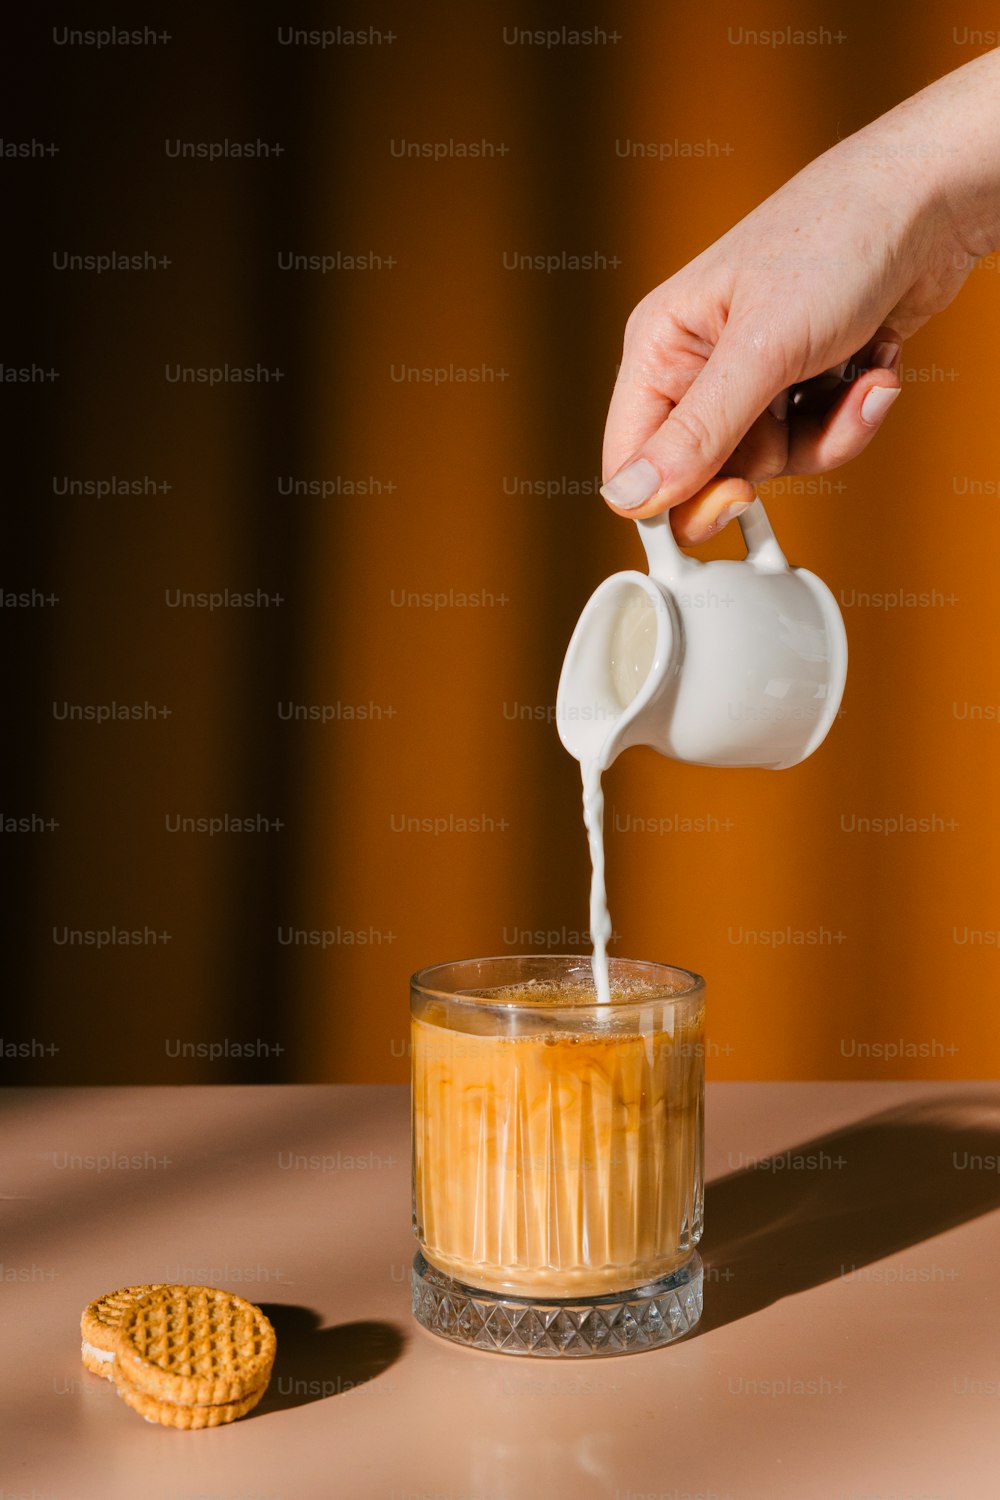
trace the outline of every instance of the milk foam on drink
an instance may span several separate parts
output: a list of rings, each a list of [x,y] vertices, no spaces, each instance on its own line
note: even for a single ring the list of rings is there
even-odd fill
[[[604,843],[604,797],[601,780],[603,743],[615,727],[610,723],[597,752],[581,760],[584,817],[592,866],[590,898],[590,929],[593,948],[592,966],[598,998],[605,1005],[610,999],[607,957],[607,945],[613,931],[607,902]],[[656,615],[650,600],[642,590],[634,589],[617,617],[611,635],[611,677],[621,710],[627,709],[641,689],[653,664],[657,635]]]
[[[679,994],[634,980],[615,980],[607,1007],[596,1007],[593,989],[580,983],[473,992],[485,1007],[456,1023],[454,1008],[432,1002],[412,1021],[414,1210],[418,1236],[427,1261],[461,1282],[488,1291],[555,1297],[592,1296],[633,1288],[667,1275],[688,1259],[700,1236],[704,1005],[701,994]],[[500,1012],[512,1002],[520,1008],[516,1031]]]

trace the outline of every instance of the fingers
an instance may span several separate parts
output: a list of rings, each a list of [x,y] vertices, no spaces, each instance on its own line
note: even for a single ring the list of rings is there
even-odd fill
[[[776,383],[758,347],[741,347],[741,341],[727,329],[707,361],[673,406],[649,388],[638,394],[618,385],[609,415],[606,454],[612,463],[623,451],[629,455],[600,490],[614,510],[636,519],[650,517],[695,496],[723,467],[776,394]],[[778,428],[777,419],[770,415],[764,420]],[[750,446],[761,441],[758,431]]]
[[[686,343],[677,330],[667,327],[659,336],[664,342],[655,342],[645,330],[633,336],[626,330],[625,348],[610,403],[604,434],[603,469],[605,479],[611,478],[637,454],[651,435],[664,423],[677,401],[702,369],[710,351],[708,347],[699,348]],[[642,304],[629,321],[639,320]]]
[[[780,413],[787,409],[787,394],[781,393],[757,419],[724,465],[722,476],[710,482],[696,495],[672,508],[671,520],[675,536],[682,545],[695,545],[714,536],[727,524],[746,509],[755,497],[755,485],[782,473],[787,465],[789,430]]]
[[[755,498],[755,490],[751,482],[739,477],[727,477],[710,481],[698,494],[672,508],[670,520],[674,536],[681,545],[695,545],[719,533],[728,523],[746,510]]]
[[[901,391],[898,373],[900,346],[891,334],[886,338],[876,335],[868,352],[858,356],[851,367],[861,371],[829,410],[801,415],[799,406],[793,404],[790,413],[787,472],[799,474],[822,472],[841,466],[862,452],[875,435]],[[866,369],[864,359],[870,362]]]
[[[788,456],[787,393],[782,392],[752,424],[724,464],[721,471],[723,475],[738,475],[756,484],[781,474],[785,468]],[[778,415],[784,409],[786,416]]]
[[[672,526],[679,542],[691,546],[715,534],[754,499],[753,485],[783,473],[815,473],[838,467],[864,451],[899,394],[900,337],[892,328],[881,327],[856,357],[790,389],[773,393],[773,373],[762,359],[758,340],[743,348],[728,328],[693,378],[690,351],[670,377],[679,396],[675,403],[659,387],[666,377],[652,369],[630,390],[619,377],[609,415],[605,450],[607,471],[622,454],[628,455],[600,490],[616,512],[640,520],[673,508]]]
[[[628,463],[632,456],[641,450],[648,437],[657,430],[670,414],[674,403],[670,398],[640,378],[626,376],[624,364],[612,395],[605,431],[603,466],[606,480]]]
[[[795,405],[789,407],[787,426],[774,420],[774,404],[752,427],[726,467],[738,464],[745,477],[718,478],[708,483],[698,494],[674,507],[670,521],[676,538],[683,545],[694,545],[710,538],[749,506],[756,494],[750,476],[757,482],[782,472],[802,474],[826,471],[841,466],[864,450],[872,439],[901,391],[897,370],[899,345],[894,343],[877,354],[892,367],[872,366],[851,382],[830,411],[802,416]],[[772,429],[783,429],[777,437]]]

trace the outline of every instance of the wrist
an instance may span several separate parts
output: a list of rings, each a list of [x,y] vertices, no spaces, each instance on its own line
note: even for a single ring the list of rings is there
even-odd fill
[[[923,213],[958,254],[973,260],[1000,248],[1000,52],[996,50],[946,75],[891,111],[876,125],[889,125],[893,138],[907,155],[910,188]]]

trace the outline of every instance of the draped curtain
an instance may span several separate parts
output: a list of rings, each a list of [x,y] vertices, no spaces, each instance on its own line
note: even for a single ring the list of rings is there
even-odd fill
[[[407,1076],[407,976],[420,965],[477,954],[586,948],[588,866],[577,769],[550,719],[564,646],[588,594],[610,571],[642,565],[636,534],[595,496],[603,421],[630,307],[818,152],[977,51],[982,4],[956,26],[928,4],[798,6],[793,27],[776,7],[636,3],[571,16],[539,6],[299,7],[292,31],[342,29],[328,45],[291,36],[283,9],[171,8],[164,41],[101,46],[57,40],[62,17],[21,17],[6,49],[9,140],[43,146],[7,160],[7,368],[58,372],[0,387],[8,418],[5,590],[58,598],[5,609],[7,969],[18,1020],[6,1033],[9,1082],[403,1081]],[[707,976],[710,1004],[709,1075],[718,1079],[991,1076],[1000,1064],[996,1019],[998,678],[993,572],[1000,522],[992,349],[1000,332],[999,261],[989,256],[952,307],[905,347],[902,398],[866,456],[818,482],[775,481],[764,493],[786,555],[823,576],[842,603],[852,655],[842,717],[812,760],[782,774],[693,768],[633,750],[606,777],[612,953],[677,962]],[[142,259],[142,269],[73,269],[71,258],[112,254]],[[736,529],[698,555],[740,555]]]

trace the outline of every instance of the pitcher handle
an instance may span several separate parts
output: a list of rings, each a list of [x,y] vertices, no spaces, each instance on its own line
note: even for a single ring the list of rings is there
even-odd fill
[[[681,551],[674,537],[669,520],[669,510],[645,520],[636,520],[636,525],[646,554],[649,576],[665,583],[672,583],[682,572],[701,565]]]
[[[747,550],[747,560],[761,572],[779,572],[788,570],[788,563],[777,541],[761,500],[757,497],[745,512],[737,518]]]
[[[677,544],[670,523],[668,510],[651,518],[635,522],[647,557],[649,576],[669,584],[685,572],[702,565],[697,560],[688,556]],[[747,560],[758,570],[764,572],[780,572],[788,569],[788,564],[775,536],[761,500],[757,497],[738,520],[747,552]]]

